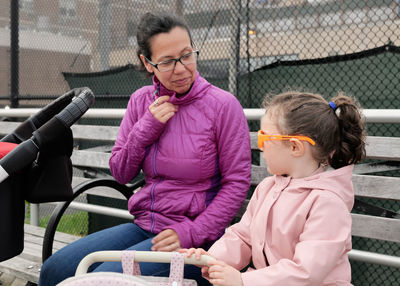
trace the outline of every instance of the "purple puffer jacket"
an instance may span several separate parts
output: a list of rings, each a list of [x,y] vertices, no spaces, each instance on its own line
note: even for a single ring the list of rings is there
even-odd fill
[[[246,197],[250,185],[251,163],[250,138],[247,122],[241,105],[233,95],[210,84],[197,73],[194,83],[189,93],[179,99],[175,93],[162,86],[156,77],[153,77],[154,86],[145,86],[133,93],[128,104],[110,160],[110,170],[115,179],[122,184],[132,180],[142,168],[145,175],[146,184],[129,199],[128,208],[135,217],[135,223],[144,229],[156,233],[166,229],[172,229],[176,231],[184,248],[201,246],[205,243],[214,241],[223,233],[226,226],[230,223]],[[147,108],[158,96],[171,95],[170,102],[179,106],[178,112],[165,124],[155,119]]]

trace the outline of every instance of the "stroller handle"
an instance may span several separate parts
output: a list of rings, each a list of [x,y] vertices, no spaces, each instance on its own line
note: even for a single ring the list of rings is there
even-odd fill
[[[53,117],[54,115],[58,113],[68,105],[77,94],[80,90],[77,88],[69,91],[59,97],[41,110],[37,113],[31,116],[29,119],[33,123],[36,128],[40,127]]]
[[[39,147],[37,145],[32,139],[28,139],[20,144],[10,152],[6,156],[1,159],[0,163],[0,183],[7,179],[10,174],[14,174],[19,170],[21,170],[30,165],[37,157],[39,151]]]
[[[84,257],[79,264],[76,271],[75,276],[86,274],[88,269],[93,263],[100,262],[116,262],[121,261],[122,257],[122,251],[98,251],[91,253]],[[169,263],[171,262],[172,252],[145,251],[135,251],[135,261],[140,262],[150,262]],[[207,255],[201,255],[200,260],[197,260],[193,254],[190,258],[186,257],[184,259],[185,264],[203,265],[207,265],[207,262],[215,259]]]
[[[0,184],[9,176],[28,166],[37,158],[40,148],[47,144],[48,145],[59,136],[65,133],[65,128],[60,130],[59,126],[64,126],[69,129],[94,103],[94,94],[88,87],[84,87],[72,91],[65,96],[55,106],[59,109],[71,95],[79,92],[79,95],[75,98],[62,110],[33,133],[31,138],[21,143],[4,157],[0,161]],[[41,124],[43,120],[49,116],[49,108],[47,111],[38,117],[34,117],[37,123]]]
[[[80,93],[77,98],[76,98],[59,113],[54,116],[66,126],[69,127],[73,125],[94,103],[94,95],[90,88],[85,87],[81,89]]]

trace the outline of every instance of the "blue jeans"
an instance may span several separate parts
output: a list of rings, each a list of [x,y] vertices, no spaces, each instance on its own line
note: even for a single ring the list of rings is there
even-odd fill
[[[47,259],[42,266],[38,284],[40,286],[54,286],[64,280],[75,275],[76,268],[81,260],[88,254],[96,251],[111,250],[132,250],[149,251],[152,245],[151,241],[155,234],[149,232],[132,223],[126,223],[91,234],[70,244],[59,250]],[[160,276],[169,277],[169,264],[165,263],[140,263],[140,267],[142,275]],[[123,273],[121,262],[105,262],[103,263],[96,263],[89,267],[89,272],[116,272]],[[186,278],[196,280],[199,285],[210,285],[207,280],[201,277],[201,269],[193,265],[185,265],[184,274]]]

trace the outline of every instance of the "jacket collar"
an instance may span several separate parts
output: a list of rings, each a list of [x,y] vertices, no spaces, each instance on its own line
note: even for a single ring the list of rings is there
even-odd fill
[[[336,169],[330,169],[325,171],[321,168],[316,171],[315,173],[308,177],[296,179],[289,177],[279,176],[275,176],[275,183],[281,187],[281,189],[293,190],[302,191],[306,191],[314,189],[320,189],[328,191],[334,193],[342,199],[347,206],[350,211],[352,207],[354,202],[354,194],[352,182],[352,172],[355,165],[351,165]]]
[[[183,96],[179,97],[176,96],[176,92],[168,89],[164,87],[155,75],[153,77],[153,85],[155,89],[154,95],[155,99],[161,96],[167,95],[171,97],[169,101],[170,103],[178,105],[184,105],[189,103],[193,101],[202,96],[205,89],[209,88],[212,85],[209,83],[196,72],[195,79],[192,86],[187,94]]]

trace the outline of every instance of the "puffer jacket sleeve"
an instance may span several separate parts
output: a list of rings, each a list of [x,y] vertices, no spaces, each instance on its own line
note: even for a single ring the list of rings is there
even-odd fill
[[[215,131],[219,158],[218,162],[221,175],[221,188],[208,207],[200,214],[193,221],[187,218],[183,222],[167,227],[175,230],[180,238],[182,247],[186,248],[191,247],[198,247],[207,242],[215,240],[223,234],[224,230],[234,217],[245,199],[250,185],[251,167],[251,159],[250,136],[246,118],[240,103],[233,97],[223,103],[217,114]]]
[[[299,286],[303,285],[312,286],[322,285],[326,277],[341,260],[347,259],[348,245],[350,245],[351,235],[351,216],[345,204],[335,195],[326,194],[319,197],[314,203],[303,231],[295,248],[295,252],[292,258],[283,258],[268,267],[259,269],[253,271],[242,273],[242,279],[244,286],[249,285],[253,286],[262,285],[295,285]],[[349,282],[341,281],[343,285],[351,285]],[[337,285],[333,281],[330,283]]]
[[[142,90],[137,90],[131,97],[122,121],[120,127],[119,131],[109,162],[110,170],[112,175],[119,183],[124,184],[129,182],[139,173],[143,159],[144,159],[146,147],[152,145],[159,137],[162,133],[166,125],[153,117],[147,106],[141,106],[136,101]],[[143,99],[140,103],[143,104]]]

